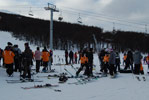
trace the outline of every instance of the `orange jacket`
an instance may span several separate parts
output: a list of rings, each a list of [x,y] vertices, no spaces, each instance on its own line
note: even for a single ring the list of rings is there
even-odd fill
[[[146,59],[147,63],[149,60],[149,56],[147,56]]]
[[[42,60],[45,62],[49,61],[49,59],[50,53],[46,51],[43,51],[42,54]]]
[[[84,56],[85,57],[81,57],[80,62],[81,60],[81,64],[85,64],[85,62],[88,62],[88,58]]]
[[[109,55],[105,55],[103,61],[104,62],[109,62]]]
[[[6,64],[12,64],[14,62],[14,58],[15,54],[11,51],[6,50],[3,52],[4,62]]]
[[[126,54],[123,58],[123,60],[126,60],[127,56]]]

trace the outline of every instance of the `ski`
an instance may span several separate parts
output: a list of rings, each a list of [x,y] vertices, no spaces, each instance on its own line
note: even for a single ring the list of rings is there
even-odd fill
[[[9,83],[20,83],[33,82],[44,82],[41,80],[6,80],[8,84]]]
[[[52,87],[58,87],[59,85],[46,84],[44,85],[37,85],[29,87],[20,87],[25,90],[34,89],[47,88],[51,88],[52,90],[51,86]],[[61,90],[57,89],[53,89],[55,92],[61,92]]]

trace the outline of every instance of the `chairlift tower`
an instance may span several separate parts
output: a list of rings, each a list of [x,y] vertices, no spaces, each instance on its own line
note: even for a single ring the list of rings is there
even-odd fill
[[[52,51],[53,47],[53,12],[58,12],[60,11],[56,9],[56,5],[54,5],[50,3],[48,3],[48,7],[44,7],[45,10],[50,10],[51,12],[51,16],[50,20],[51,18],[50,23],[50,43],[49,44],[51,45],[49,46]]]

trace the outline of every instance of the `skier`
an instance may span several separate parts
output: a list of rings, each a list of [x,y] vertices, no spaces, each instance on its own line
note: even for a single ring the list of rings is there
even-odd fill
[[[21,50],[19,49],[17,44],[13,46],[13,51],[15,55],[14,60],[15,68],[14,70],[16,73],[18,69],[20,72],[20,60],[21,62],[20,58],[21,54]]]
[[[130,50],[127,52],[126,65],[124,69],[127,70],[128,67],[129,69],[131,65],[131,69],[133,72],[133,54],[131,50]]]
[[[29,78],[27,79],[31,80],[31,67],[30,69],[31,65],[31,64],[33,56],[32,50],[30,48],[28,43],[26,43],[24,44],[25,48],[24,52],[22,52],[22,63],[24,68],[23,72],[23,76],[22,74],[20,78],[22,79]],[[27,75],[28,73],[28,77]]]
[[[4,59],[5,67],[7,68],[6,71],[9,77],[12,76],[13,72],[13,68],[14,58],[15,54],[12,52],[10,47],[8,45],[3,52],[2,54]]]
[[[116,66],[116,72],[117,70],[120,71],[120,57],[118,52],[116,52],[116,62],[115,60]]]
[[[47,68],[48,66],[49,59],[50,55],[46,47],[45,46],[42,52],[42,57],[43,63],[43,67],[42,71],[45,72],[49,69]]]
[[[93,71],[92,73],[93,67],[93,48],[90,48],[90,49],[87,55],[88,59],[88,63],[90,76],[93,76]],[[85,72],[88,73],[87,71],[88,71],[87,67]]]
[[[106,51],[105,53],[105,49],[102,49],[100,53],[98,55],[100,62],[100,71],[103,72],[103,66],[104,64],[103,59],[105,55]]]
[[[36,66],[36,72],[38,73],[40,69],[41,54],[40,49],[38,46],[36,52],[35,50],[35,54]]]
[[[69,64],[73,64],[73,55],[74,55],[72,51],[72,49],[69,53]]]
[[[104,63],[103,67],[103,71],[102,76],[107,76],[107,70],[109,67],[109,55],[110,54],[106,53],[103,59],[103,63]]]
[[[77,72],[76,73],[77,78],[79,74],[83,69],[85,66],[86,68],[86,75],[89,76],[89,70],[88,63],[88,59],[83,52],[82,55],[80,59],[81,65]]]
[[[140,69],[142,56],[140,52],[137,50],[136,50],[133,56],[134,62],[134,74],[139,75],[140,73]]]
[[[67,66],[68,64],[68,52],[69,51],[65,50],[65,60]]]
[[[114,78],[116,74],[115,62],[116,56],[116,55],[113,49],[111,49],[110,52],[109,65],[110,65],[109,68],[110,74],[112,79],[113,78]]]

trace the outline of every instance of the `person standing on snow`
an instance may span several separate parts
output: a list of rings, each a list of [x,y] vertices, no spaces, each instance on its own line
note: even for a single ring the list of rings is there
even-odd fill
[[[131,50],[130,49],[127,53],[126,61],[126,65],[124,69],[127,70],[128,67],[129,69],[131,65],[131,69],[133,72],[133,54]]]
[[[21,51],[18,47],[18,45],[14,45],[13,47],[13,51],[15,55],[14,60],[15,67],[14,71],[17,72],[19,70],[20,72],[21,62],[20,64],[21,60],[20,59],[21,55]]]
[[[31,67],[30,69],[31,65],[31,64],[33,56],[32,50],[30,48],[28,43],[26,43],[24,44],[25,48],[24,52],[22,52],[22,61],[24,69],[23,71],[23,75],[21,75],[21,78],[26,79],[24,78],[28,78],[30,81],[31,77]],[[28,77],[27,75],[28,73]]]
[[[12,52],[10,47],[8,45],[3,52],[2,54],[4,59],[5,67],[7,68],[6,71],[9,77],[12,76],[13,72],[13,68],[14,58],[15,54]]]
[[[108,53],[109,52],[107,52],[104,57],[103,60],[103,64],[104,62],[103,67],[103,71],[102,76],[105,76],[106,78],[107,74],[107,71],[109,67],[109,57],[110,57]]]
[[[69,64],[73,64],[73,60],[74,52],[73,54],[72,49],[69,53]]]
[[[92,73],[93,69],[93,48],[90,48],[89,52],[88,53],[88,57],[87,55],[88,59],[88,63],[90,76],[93,76],[93,71]]]
[[[133,56],[134,62],[134,74],[139,75],[140,73],[140,69],[142,56],[140,52],[137,50],[136,50]]]
[[[103,72],[104,62],[103,61],[106,51],[105,53],[105,49],[102,49],[98,55],[100,62],[100,71]]]
[[[111,49],[110,52],[109,65],[110,65],[109,68],[110,74],[112,78],[115,77],[116,72],[115,63],[116,55],[113,49]]]
[[[88,56],[87,58],[83,52],[82,55],[80,59],[81,65],[77,72],[76,73],[77,78],[79,74],[83,69],[85,67],[86,67],[85,71],[87,71],[85,73],[88,77],[90,73],[89,73],[88,60]]]
[[[36,62],[36,73],[38,73],[40,69],[41,54],[40,49],[38,46],[37,49],[35,52],[35,57],[34,55]]]
[[[77,64],[78,59],[77,52],[75,52],[74,56],[75,60],[75,64]]]
[[[115,68],[116,66],[116,71],[119,71],[120,73],[120,63],[121,63],[119,54],[120,53],[116,52],[116,62],[115,60],[116,65]]]
[[[68,52],[69,51],[65,50],[65,60],[67,66],[68,64]]]
[[[42,71],[45,72],[49,69],[47,68],[48,66],[48,65],[50,54],[45,46],[42,52],[42,57],[43,63],[43,67]]]

